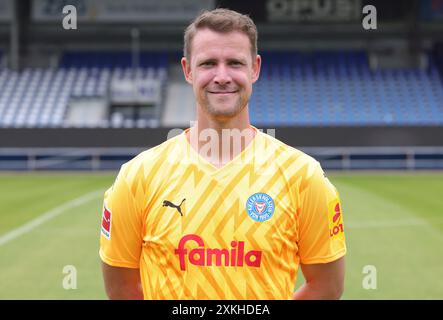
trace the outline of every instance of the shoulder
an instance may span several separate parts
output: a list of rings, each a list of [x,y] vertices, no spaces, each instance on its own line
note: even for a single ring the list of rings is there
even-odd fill
[[[316,172],[320,171],[323,176],[323,171],[320,164],[316,159],[302,151],[296,148],[286,144],[274,137],[260,131],[261,136],[266,143],[267,152],[272,152],[275,156],[275,162],[280,165],[284,167],[286,171],[292,172],[298,175],[302,174],[306,178],[310,178]]]

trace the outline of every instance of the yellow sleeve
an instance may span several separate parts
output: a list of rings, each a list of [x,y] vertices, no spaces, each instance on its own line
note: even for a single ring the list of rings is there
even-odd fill
[[[338,259],[346,254],[346,248],[343,219],[341,204],[338,192],[329,180],[325,176],[320,164],[317,161],[314,166],[312,175],[301,185],[300,196],[300,210],[298,218],[299,238],[298,244],[300,261],[304,264],[328,263]]]
[[[139,268],[139,263],[142,246],[142,221],[139,207],[136,202],[130,186],[124,173],[124,165],[118,175],[112,187],[106,191],[104,198],[102,222],[101,226],[100,247],[99,254],[103,262],[112,266],[132,268]]]

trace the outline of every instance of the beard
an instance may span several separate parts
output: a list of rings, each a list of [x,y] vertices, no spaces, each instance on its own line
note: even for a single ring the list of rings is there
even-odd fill
[[[230,98],[222,97],[217,97],[212,95],[211,93],[205,92],[201,105],[206,113],[210,115],[215,118],[222,119],[227,119],[232,118],[239,114],[243,110],[247,104],[249,100],[245,95],[238,92],[235,97],[228,97]]]

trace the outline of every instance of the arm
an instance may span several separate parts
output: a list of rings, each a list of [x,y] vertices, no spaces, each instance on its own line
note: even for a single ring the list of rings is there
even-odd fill
[[[335,261],[329,263],[319,264],[301,264],[301,268],[306,281],[293,295],[293,300],[314,300],[327,299],[331,300],[336,299],[340,299],[344,289],[344,284],[345,264],[344,257],[343,257]]]
[[[103,276],[106,292],[110,300],[143,300],[143,295],[140,278],[140,273],[139,269],[126,268],[120,267],[114,267],[102,262],[102,270]]]

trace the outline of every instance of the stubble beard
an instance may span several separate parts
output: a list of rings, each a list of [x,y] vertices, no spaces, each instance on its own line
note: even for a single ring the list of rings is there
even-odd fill
[[[241,96],[241,95],[237,98],[232,107],[230,106],[226,107],[214,105],[215,104],[210,102],[209,93],[206,92],[204,96],[203,103],[201,104],[205,112],[211,116],[217,119],[229,119],[234,117],[240,113],[244,109],[248,102],[247,98]]]

